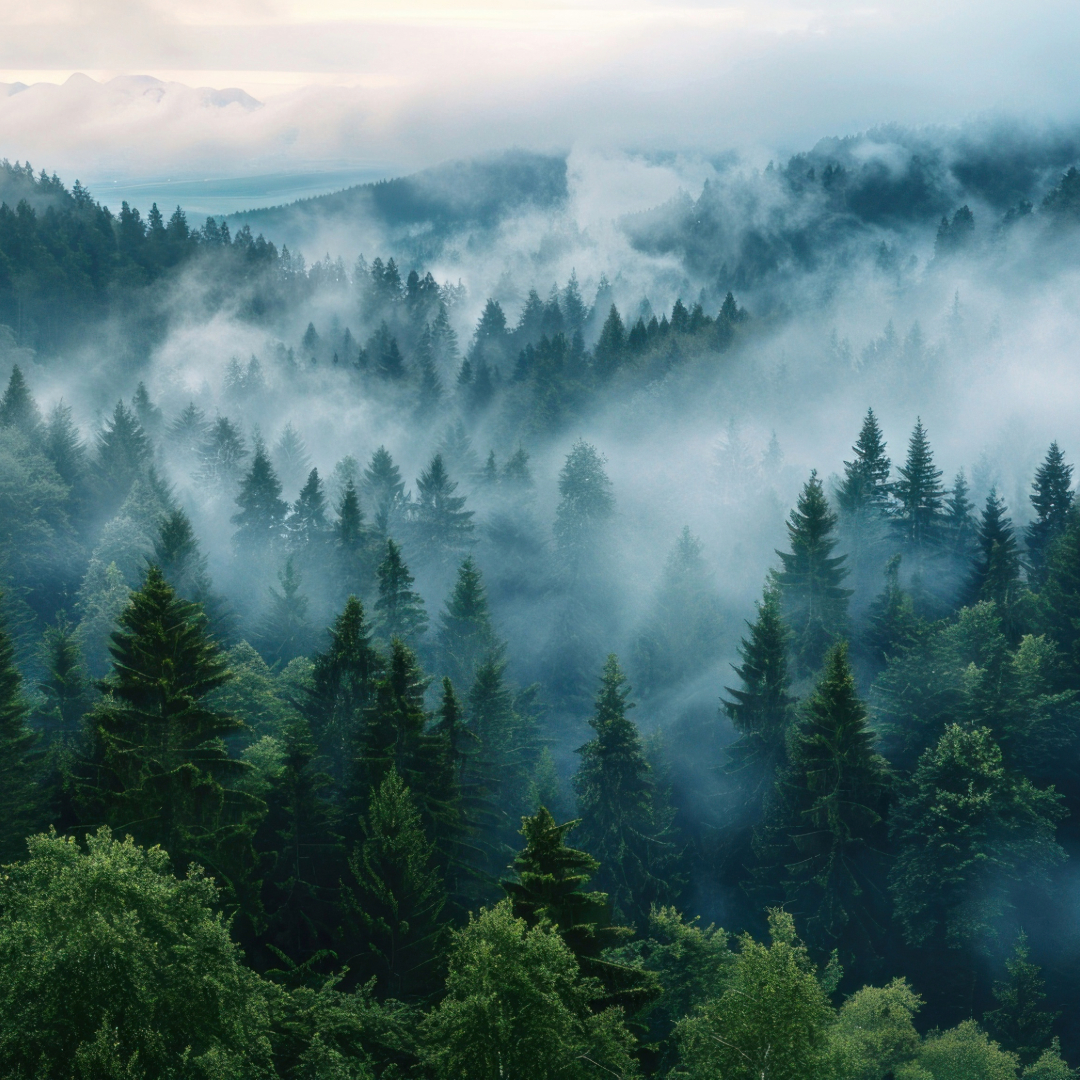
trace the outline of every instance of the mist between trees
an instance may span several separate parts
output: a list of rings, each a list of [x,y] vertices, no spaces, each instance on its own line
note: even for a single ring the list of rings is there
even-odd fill
[[[467,202],[448,173],[275,214],[284,235],[377,239],[382,253],[311,261],[235,223],[103,209],[85,189],[7,162],[0,173],[0,563],[4,587],[0,644],[0,856],[0,1057],[9,1076],[298,1076],[1068,1077],[1077,1052],[1075,855],[1080,845],[1080,510],[1074,507],[1077,174],[1068,137],[888,132],[834,141],[763,171],[726,159],[671,167],[709,182],[645,213],[585,220],[587,162],[513,157],[469,166],[487,178],[484,199]]]

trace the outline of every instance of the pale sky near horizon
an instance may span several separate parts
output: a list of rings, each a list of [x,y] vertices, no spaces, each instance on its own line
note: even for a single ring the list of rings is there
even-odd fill
[[[0,155],[67,161],[84,154],[132,173],[187,160],[194,168],[229,158],[239,168],[277,167],[299,159],[340,162],[395,161],[404,167],[513,145],[562,149],[579,142],[658,149],[789,146],[890,121],[912,124],[957,123],[975,116],[1003,113],[1042,123],[1078,119],[1080,7],[1074,0],[979,0],[885,0],[881,2],[770,0],[720,4],[682,0],[590,0],[586,3],[462,0],[387,3],[352,0],[0,0],[0,83],[61,84],[77,71],[104,83],[118,75],[148,75],[189,86],[240,87],[268,107],[241,115],[239,105],[214,111],[176,94],[149,105],[126,90],[105,93],[88,86],[0,97]]]

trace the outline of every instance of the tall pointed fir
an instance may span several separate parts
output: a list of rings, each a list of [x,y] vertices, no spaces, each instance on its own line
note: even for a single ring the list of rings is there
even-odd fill
[[[7,386],[0,401],[0,428],[11,428],[19,431],[30,444],[35,444],[42,433],[42,417],[19,366],[15,364],[12,368]]]
[[[39,655],[39,661],[43,676],[37,688],[45,700],[37,715],[37,724],[47,745],[58,743],[72,744],[80,733],[81,721],[89,703],[89,676],[82,658],[75,626],[70,622],[65,613],[61,611],[53,625],[44,632]]]
[[[364,471],[362,485],[363,491],[374,516],[373,527],[378,537],[384,540],[395,530],[406,507],[405,487],[399,469],[384,446],[380,446],[373,454],[370,464]]]
[[[453,552],[462,550],[470,542],[474,527],[472,522],[473,512],[464,509],[466,498],[454,494],[459,485],[450,479],[441,454],[436,453],[427,470],[423,471],[417,481],[417,489],[411,525],[418,547],[430,559],[439,560]]]
[[[102,517],[111,517],[127,496],[136,478],[144,473],[151,463],[153,447],[134,414],[122,401],[118,401],[111,417],[107,419],[97,438],[97,453],[94,475]]]
[[[310,472],[285,522],[286,529],[291,547],[306,560],[317,559],[320,548],[327,535],[329,528],[326,515],[326,499],[318,470],[314,467]]]
[[[838,543],[835,533],[837,518],[829,506],[822,484],[815,469],[805,485],[787,523],[790,552],[777,552],[782,564],[775,578],[781,592],[784,617],[793,634],[793,650],[798,675],[807,676],[818,669],[828,648],[844,630],[847,619],[847,604],[852,591],[842,586],[848,572],[845,566],[846,556],[832,554]]]
[[[333,539],[339,577],[344,591],[359,594],[365,592],[369,583],[370,567],[370,545],[363,512],[354,482],[350,477],[344,488],[333,527]]]
[[[1066,463],[1057,442],[1054,441],[1036,472],[1030,498],[1037,517],[1025,529],[1028,562],[1031,580],[1036,585],[1041,585],[1045,578],[1047,554],[1051,543],[1064,532],[1074,497],[1071,487],[1073,466]]]
[[[678,853],[672,828],[674,813],[656,786],[636,727],[626,714],[634,705],[628,700],[630,689],[615,655],[609,656],[605,664],[591,724],[595,737],[578,750],[582,761],[574,780],[582,822],[582,843],[600,861],[599,884],[609,893],[618,916],[643,929],[647,925],[650,909],[671,903],[678,891],[677,874]]]
[[[176,508],[162,519],[158,536],[153,543],[153,559],[180,597],[200,605],[208,618],[208,629],[218,641],[227,641],[234,629],[234,618],[224,597],[214,591],[207,567],[207,558],[202,552],[189,517],[182,508]]]
[[[342,610],[328,631],[330,641],[326,649],[313,657],[313,668],[303,707],[320,754],[340,793],[348,777],[351,763],[359,752],[365,712],[373,699],[375,685],[381,673],[381,660],[373,646],[362,603],[356,596],[349,596]]]
[[[900,585],[899,574],[902,556],[898,554],[889,559],[885,572],[885,587],[868,608],[861,644],[861,653],[875,675],[882,670],[891,656],[914,639],[918,631],[920,624],[910,593]]]
[[[262,806],[257,799],[238,790],[236,783],[247,766],[229,757],[223,739],[244,729],[242,721],[211,706],[206,697],[232,678],[224,658],[207,633],[205,617],[196,606],[179,598],[158,567],[152,565],[121,616],[110,646],[112,669],[104,684],[104,696],[89,714],[91,757],[80,790],[85,822],[107,822],[145,845],[161,844],[181,873],[191,860],[202,864],[231,889],[234,899],[240,899],[253,867],[251,837]]]
[[[378,996],[407,1001],[424,1000],[437,991],[440,983],[439,963],[447,927],[441,915],[447,896],[434,859],[434,848],[424,831],[419,810],[408,786],[393,767],[371,791],[370,800],[360,823],[361,838],[348,859],[350,874],[341,891],[347,949],[342,959],[361,981],[375,976]]]
[[[926,432],[919,418],[910,438],[906,463],[898,469],[899,478],[894,485],[894,491],[898,504],[895,510],[894,519],[899,536],[911,549],[917,560],[921,560],[941,538],[944,494],[941,484],[942,471],[935,467],[933,455]]]
[[[806,940],[825,958],[836,948],[846,969],[865,972],[877,953],[889,911],[882,888],[886,839],[885,815],[890,783],[886,761],[876,753],[865,707],[858,697],[844,642],[830,649],[822,677],[805,706],[803,718],[792,739],[789,765],[781,772],[771,809],[754,842],[760,863],[754,874],[757,891],[767,899],[793,904],[803,914]]]
[[[27,725],[28,705],[22,693],[21,678],[16,664],[14,647],[5,627],[0,624],[0,811],[3,815],[4,828],[0,837],[0,863],[6,863],[25,856],[24,837],[41,825],[36,819],[37,794],[34,785],[34,777],[28,757],[36,738]]]
[[[1015,607],[1021,588],[1020,554],[1011,519],[1007,517],[1005,504],[997,494],[996,489],[991,489],[982,512],[977,538],[977,554],[968,587],[969,604],[986,599],[995,603],[1008,636],[1018,640],[1015,622]]]
[[[236,501],[240,511],[230,519],[238,527],[233,539],[237,549],[252,555],[264,554],[281,542],[288,505],[281,499],[282,485],[271,463],[264,444],[259,441],[249,470],[242,481]]]
[[[461,563],[453,591],[447,600],[440,621],[437,649],[441,670],[467,693],[479,661],[498,646],[492,624],[481,572],[470,555]]]
[[[888,509],[890,494],[889,480],[891,463],[885,452],[886,446],[878,421],[872,409],[868,409],[855,445],[853,461],[844,461],[844,477],[836,492],[837,503],[839,507],[841,532],[851,556],[851,569],[856,585],[861,585],[874,573],[873,552],[880,546],[886,535],[885,515]]]
[[[315,634],[308,618],[309,599],[302,591],[303,578],[295,563],[295,557],[290,554],[278,576],[280,590],[268,586],[269,602],[254,635],[254,642],[263,658],[271,667],[280,669],[297,657],[309,654],[314,644]]]
[[[942,523],[945,544],[955,557],[962,562],[970,558],[974,554],[977,529],[974,513],[974,506],[969,498],[970,489],[965,473],[962,468],[955,476],[952,487],[945,498],[944,505],[944,515]]]
[[[1060,1014],[1040,1008],[1046,997],[1040,966],[1031,961],[1026,934],[1021,930],[1017,935],[1012,954],[1005,963],[1006,978],[994,982],[993,993],[999,1007],[984,1014],[983,1025],[1004,1049],[1017,1054],[1024,1065],[1031,1066],[1050,1044],[1052,1025]]]
[[[401,548],[390,538],[386,543],[386,554],[377,571],[378,595],[375,605],[377,631],[385,642],[397,637],[412,644],[423,635],[428,623],[422,597],[411,589],[414,579],[402,557]]]
[[[748,624],[749,636],[743,638],[738,650],[742,663],[733,667],[742,684],[741,688],[725,688],[729,697],[721,704],[740,737],[728,749],[730,771],[736,776],[750,812],[757,818],[763,794],[771,790],[777,771],[785,763],[787,737],[794,715],[795,698],[791,695],[788,662],[790,635],[782,617],[780,592],[775,584],[766,584],[756,621]]]

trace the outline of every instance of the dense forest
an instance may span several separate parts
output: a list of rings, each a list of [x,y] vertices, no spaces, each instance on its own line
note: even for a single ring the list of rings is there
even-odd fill
[[[760,172],[721,164],[701,192],[625,218],[606,247],[563,222],[534,233],[573,188],[561,163],[518,155],[298,207],[294,228],[352,238],[357,213],[397,215],[396,247],[311,261],[236,221],[103,207],[86,188],[19,164],[0,166],[0,1055],[10,1078],[430,1077],[434,1080],[631,1076],[791,1080],[1069,1080],[1080,1057],[1076,860],[1080,855],[1080,506],[1073,498],[1070,305],[1046,306],[1071,286],[1080,221],[1076,146],[1059,138],[1002,154],[895,132],[834,141]],[[1007,379],[1021,344],[1038,376],[1039,415]],[[1032,329],[1042,320],[1063,328],[1060,354]],[[433,197],[440,179],[476,190]],[[865,152],[887,141],[900,166]]]

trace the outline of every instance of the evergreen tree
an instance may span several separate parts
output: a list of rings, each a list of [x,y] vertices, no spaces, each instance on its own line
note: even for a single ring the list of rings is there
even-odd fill
[[[382,539],[386,539],[396,526],[406,506],[406,499],[400,471],[384,446],[380,446],[373,454],[370,464],[364,471],[363,486],[364,493],[375,515],[373,524],[376,534]]]
[[[829,646],[846,626],[848,599],[852,592],[841,586],[848,573],[844,565],[847,556],[831,554],[838,542],[833,534],[838,520],[829,506],[821,482],[813,471],[789,517],[787,528],[791,552],[778,552],[783,567],[775,576],[782,595],[785,620],[793,634],[793,648],[799,674],[806,675],[818,669]]]
[[[1047,558],[1047,568],[1042,591],[1047,629],[1063,654],[1063,681],[1071,688],[1080,688],[1080,510],[1075,506],[1069,510],[1065,531],[1051,544]]]
[[[208,485],[230,489],[240,481],[244,462],[248,453],[243,437],[237,427],[226,417],[219,416],[210,428],[199,450],[199,466],[198,479]]]
[[[1026,934],[1021,930],[1017,935],[1012,955],[1006,962],[1006,979],[995,981],[993,991],[998,1007],[984,1015],[983,1022],[989,1033],[1008,1051],[1016,1053],[1024,1065],[1031,1066],[1050,1043],[1051,1028],[1060,1013],[1044,1011],[1041,1006],[1046,997],[1040,966],[1030,961]]]
[[[269,586],[270,603],[257,629],[255,641],[264,660],[274,668],[283,667],[296,657],[306,655],[312,650],[314,634],[307,615],[310,600],[301,592],[302,577],[290,554],[278,576],[280,591]]]
[[[159,533],[153,544],[152,561],[161,568],[164,575],[180,597],[200,605],[208,619],[208,628],[217,640],[227,640],[233,631],[234,618],[224,597],[214,592],[207,566],[207,558],[202,552],[189,518],[184,510],[178,507],[166,515],[161,521]]]
[[[945,513],[943,524],[946,541],[953,554],[963,560],[968,558],[975,552],[977,527],[974,518],[974,507],[968,498],[969,487],[963,468],[954,477],[953,486],[945,500]]]
[[[28,758],[36,738],[26,724],[29,708],[21,690],[21,678],[16,664],[13,644],[5,628],[0,625],[0,811],[4,825],[0,838],[0,860],[7,863],[21,856],[24,850],[24,838],[38,824],[35,820],[34,776]]]
[[[309,474],[310,460],[304,440],[290,421],[285,426],[273,450],[272,457],[272,465],[285,488],[293,492]]]
[[[943,492],[940,481],[942,472],[935,467],[933,456],[924,427],[918,418],[909,443],[906,464],[898,470],[900,477],[893,486],[898,503],[895,513],[895,522],[901,537],[919,556],[939,540],[942,526],[942,508]]]
[[[626,335],[624,325],[616,306],[612,303],[594,351],[594,362],[597,372],[602,376],[610,376],[623,362],[626,345]]]
[[[96,481],[99,499],[105,516],[111,516],[127,496],[136,478],[144,473],[150,464],[152,453],[150,442],[134,414],[119,400],[112,415],[105,423],[97,438]]]
[[[188,461],[196,461],[210,431],[210,425],[206,419],[205,413],[192,402],[189,403],[168,428],[168,438],[177,448],[184,459]]]
[[[42,419],[39,409],[27,385],[20,367],[16,364],[12,368],[7,387],[0,401],[0,428],[12,428],[18,431],[32,444],[41,435]]]
[[[793,718],[794,697],[790,693],[787,658],[790,634],[782,618],[780,593],[775,585],[767,584],[758,607],[758,619],[752,624],[748,624],[749,636],[742,639],[738,650],[742,663],[733,667],[742,684],[742,689],[725,688],[729,698],[721,704],[740,737],[729,749],[730,769],[738,774],[749,801],[756,803],[773,784],[777,771],[786,760],[787,735]]]
[[[362,603],[354,596],[350,596],[328,632],[330,640],[326,650],[314,656],[310,686],[307,690],[304,712],[309,719],[313,736],[339,790],[344,784],[350,764],[359,751],[364,714],[372,700],[375,685],[381,670],[380,658],[373,646]]]
[[[606,660],[591,726],[596,735],[579,750],[581,765],[574,781],[582,820],[582,836],[585,846],[600,862],[600,880],[620,917],[644,928],[651,908],[670,902],[677,883],[673,880],[677,855],[672,836],[673,813],[657,790],[636,727],[626,714],[633,704],[628,701],[630,689],[615,655]]]
[[[291,543],[297,549],[314,555],[314,550],[328,534],[328,524],[326,518],[326,501],[322,483],[317,470],[313,467],[286,521],[286,527]]]
[[[1038,467],[1032,486],[1031,502],[1036,514],[1035,520],[1027,526],[1025,533],[1030,571],[1032,580],[1039,585],[1044,580],[1048,551],[1053,540],[1064,532],[1074,497],[1071,488],[1073,467],[1065,463],[1064,456],[1056,441],[1051,443],[1044,462]]]
[[[417,481],[417,496],[413,512],[412,526],[419,546],[433,555],[460,549],[469,543],[473,530],[473,512],[465,510],[466,497],[453,495],[459,484],[450,480],[441,454],[436,453],[426,471],[422,472]]]
[[[1010,622],[1009,613],[1015,604],[1020,587],[1020,557],[1011,519],[1006,516],[1004,504],[993,487],[987,496],[978,531],[978,554],[968,587],[969,602],[973,603],[982,600],[994,601],[1005,620]]]
[[[612,485],[603,468],[607,461],[592,446],[579,439],[571,449],[559,477],[560,501],[556,511],[554,534],[561,554],[571,570],[575,569],[583,558],[592,551],[599,538],[599,532],[614,515],[615,500],[611,490]]]
[[[418,809],[408,786],[392,766],[372,791],[368,809],[360,824],[363,839],[348,858],[352,880],[342,896],[345,918],[354,923],[360,944],[355,954],[343,958],[362,978],[376,975],[380,994],[400,1000],[424,999],[438,987],[438,966],[446,927],[441,915],[447,896],[434,861],[434,847],[425,834]]]
[[[161,410],[151,399],[144,383],[140,380],[131,401],[131,407],[143,431],[152,439],[160,435],[163,424],[163,418]]]
[[[44,430],[42,442],[42,451],[52,464],[60,478],[70,488],[69,505],[73,518],[80,519],[84,517],[90,505],[90,493],[87,482],[88,470],[86,450],[72,416],[72,409],[60,401],[52,410]]]
[[[887,919],[887,906],[878,885],[886,839],[885,814],[890,777],[884,760],[875,752],[866,709],[858,697],[844,642],[830,649],[821,679],[805,706],[803,719],[794,732],[787,766],[779,776],[776,797],[754,846],[762,863],[754,874],[760,888],[767,892],[779,877],[784,899],[805,914],[807,939],[826,957],[836,948],[845,967],[870,965]]]
[[[879,423],[872,409],[868,409],[857,442],[853,448],[855,456],[853,461],[844,461],[844,477],[837,494],[837,501],[843,514],[855,516],[874,510],[881,512],[887,507],[890,492],[889,481],[891,462],[885,452],[886,446]]]
[[[874,601],[868,610],[863,638],[864,651],[876,672],[884,667],[890,656],[913,640],[919,631],[920,622],[915,612],[911,595],[899,584],[899,573],[902,557],[898,553],[889,560],[885,572],[886,582],[884,590]]]
[[[1008,907],[1011,887],[1020,880],[1031,886],[1044,879],[1047,871],[1064,857],[1054,838],[1056,822],[1061,818],[1060,797],[1051,790],[1038,790],[1027,779],[1007,773],[999,747],[986,727],[965,729],[953,723],[920,758],[910,792],[900,799],[890,825],[899,852],[890,878],[895,910],[909,944],[933,944],[955,950],[982,945]]]
[[[369,544],[362,507],[353,480],[349,479],[346,483],[333,527],[333,537],[342,582],[347,589],[357,593],[363,591],[367,581],[369,570]]]
[[[428,622],[422,598],[411,589],[414,580],[402,557],[400,547],[390,538],[386,544],[386,555],[377,570],[378,586],[378,597],[375,603],[378,630],[383,640],[389,641],[396,637],[411,643],[423,635]]]
[[[47,744],[59,742],[72,743],[80,733],[81,721],[89,703],[89,680],[75,628],[61,611],[53,625],[44,632],[39,655],[40,664],[44,674],[37,687],[45,699],[44,708],[40,710],[38,723]]]
[[[111,641],[112,670],[104,685],[104,697],[89,715],[93,754],[80,792],[83,811],[88,820],[113,822],[144,842],[162,844],[181,871],[189,861],[197,861],[231,886],[235,896],[242,891],[252,863],[250,843],[254,819],[262,807],[234,786],[246,767],[228,756],[223,739],[243,729],[243,722],[210,706],[205,698],[231,678],[226,662],[206,632],[205,618],[196,606],[179,598],[158,567],[151,565],[141,588],[133,593]]]
[[[481,573],[471,556],[461,564],[453,591],[447,600],[441,617],[437,647],[442,669],[458,685],[467,689],[471,684],[476,667],[480,660],[498,646],[492,623]]]
[[[254,553],[264,553],[280,541],[288,506],[281,498],[282,486],[271,464],[264,445],[259,441],[250,469],[242,481],[236,502],[241,510],[230,519],[237,528],[233,542],[239,549]]]

